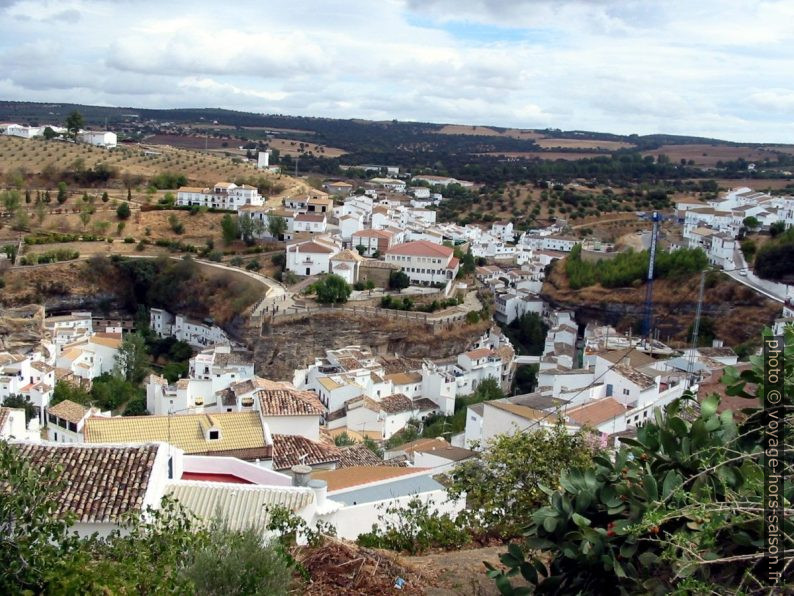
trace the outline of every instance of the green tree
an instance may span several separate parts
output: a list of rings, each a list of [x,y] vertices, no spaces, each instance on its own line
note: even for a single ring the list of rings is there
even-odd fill
[[[268,231],[271,237],[278,240],[282,239],[287,230],[287,222],[285,218],[281,216],[273,214],[268,214]]]
[[[343,303],[347,301],[352,291],[352,289],[343,278],[334,274],[326,276],[320,281],[315,284],[315,289],[317,297],[317,301],[322,304],[328,304]]]
[[[67,130],[67,134],[75,141],[78,133],[83,127],[85,123],[83,116],[77,111],[72,111],[67,118],[65,122],[65,127]]]
[[[43,133],[43,137],[47,140],[51,140],[57,136],[59,136],[57,134],[51,127],[47,126],[44,130]]]
[[[128,333],[124,338],[116,356],[116,361],[114,365],[114,375],[136,384],[141,382],[148,371],[149,359],[144,338],[139,333]]]
[[[7,190],[0,193],[0,199],[7,213],[12,213],[16,212],[20,205],[20,195],[18,191],[14,190]]]
[[[355,442],[346,432],[342,432],[334,437],[334,444],[338,447],[353,446]]]
[[[2,402],[2,406],[10,408],[15,408],[24,409],[25,413],[25,417],[26,425],[32,419],[38,417],[36,406],[31,402],[29,398],[22,395],[9,395]]]
[[[451,483],[447,488],[449,496],[456,498],[466,495],[468,505],[466,515],[475,531],[495,534],[508,538],[518,535],[530,521],[534,512],[546,497],[540,485],[555,485],[562,470],[575,466],[582,466],[591,460],[594,450],[588,434],[581,432],[571,435],[561,423],[551,429],[521,429],[513,435],[498,435],[490,441],[479,459],[465,462],[453,469]]]
[[[273,541],[264,543],[261,531],[251,527],[241,531],[233,531],[218,521],[208,530],[212,540],[208,541],[191,556],[192,560],[181,573],[192,585],[194,594],[198,596],[223,596],[227,595],[252,596],[278,596],[290,593],[291,575],[292,571],[286,555]]]
[[[759,220],[753,216],[749,216],[744,218],[742,222],[743,226],[749,230],[753,230],[757,229],[760,225]]]
[[[101,198],[102,202],[107,203],[109,200],[109,196],[107,192],[108,191],[104,191],[101,196]]]
[[[65,203],[68,197],[66,182],[60,181],[57,186],[58,191],[56,199],[59,204]]]
[[[388,284],[389,289],[394,290],[400,291],[405,288],[409,287],[410,283],[410,279],[407,274],[402,271],[391,271]]]
[[[775,521],[765,518],[768,493],[765,488],[765,466],[774,460],[789,468],[792,463],[763,448],[772,420],[779,419],[776,450],[791,449],[794,396],[794,351],[785,351],[780,378],[783,382],[782,400],[778,406],[766,405],[764,359],[755,357],[749,370],[726,369],[722,380],[728,395],[757,400],[762,408],[744,411],[738,421],[730,410],[719,412],[720,395],[708,395],[694,408],[695,398],[688,392],[638,428],[636,439],[622,439],[623,445],[612,457],[595,456],[587,465],[574,466],[541,488],[546,494],[545,505],[533,511],[523,546],[512,545],[502,559],[508,570],[491,572],[502,594],[532,593],[531,588],[511,586],[511,578],[522,577],[525,583],[543,592],[594,594],[609,593],[698,594],[711,592],[716,585],[724,594],[777,593],[767,581],[769,554],[765,548],[765,529]],[[794,524],[790,514],[783,513],[777,524],[781,531],[780,552],[794,548]],[[788,508],[794,497],[794,486],[787,484],[779,495],[780,507]],[[794,582],[794,571],[786,566],[779,584],[781,594]],[[794,344],[794,328],[785,330],[785,343]]]
[[[125,220],[129,218],[131,214],[131,211],[128,203],[124,202],[119,205],[116,210],[117,217],[121,220]]]
[[[356,249],[360,256],[364,256],[365,253],[367,249],[364,245],[359,244],[359,245],[356,246]]]
[[[184,225],[175,214],[170,214],[168,218],[168,222],[171,229],[175,234],[180,235],[184,232]]]
[[[237,219],[229,214],[225,214],[221,220],[222,236],[225,244],[230,244],[240,237],[240,231]]]

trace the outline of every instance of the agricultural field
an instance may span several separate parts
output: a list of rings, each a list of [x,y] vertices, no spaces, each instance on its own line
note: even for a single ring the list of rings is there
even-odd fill
[[[526,151],[524,152],[489,152],[480,155],[487,155],[500,157],[503,156],[507,158],[520,159],[526,158],[529,159],[538,159],[554,161],[559,160],[566,160],[571,161],[596,157],[603,156],[605,153],[589,151]]]
[[[191,184],[212,184],[220,180],[232,180],[238,177],[261,175],[252,163],[244,162],[237,163],[229,158],[163,145],[139,145],[123,146],[110,150],[88,145],[38,139],[28,140],[0,135],[0,172],[6,176],[17,171],[24,177],[75,169],[76,164],[85,169],[89,169],[101,163],[118,170],[119,176],[128,175],[150,177],[163,172],[178,172],[184,174]]]
[[[611,151],[634,147],[632,143],[617,141],[582,139],[573,139],[543,138],[536,141],[537,145],[545,149],[564,148],[562,149],[606,150]]]
[[[311,153],[317,156],[329,158],[339,157],[347,153],[341,149],[317,144],[309,143],[304,141],[282,138],[273,138],[268,140],[268,146],[272,149],[276,149],[283,155],[298,156]],[[301,145],[303,150],[301,152]]]
[[[672,162],[678,162],[682,159],[694,161],[694,166],[713,167],[720,161],[732,161],[742,158],[748,161],[762,161],[767,158],[774,159],[776,156],[775,152],[761,148],[746,146],[714,145],[705,144],[683,144],[679,145],[663,145],[656,149],[643,152],[642,155],[655,157],[661,154],[667,155]]]
[[[538,131],[517,129],[497,130],[484,126],[478,126],[456,125],[449,124],[436,131],[438,134],[459,135],[486,136],[507,137],[525,140],[532,140],[544,138],[544,134]]]

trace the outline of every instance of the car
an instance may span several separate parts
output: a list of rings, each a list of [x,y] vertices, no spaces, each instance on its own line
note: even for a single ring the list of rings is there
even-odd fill
[[[743,269],[739,271],[739,275],[745,277],[749,274],[748,273],[746,269]]]

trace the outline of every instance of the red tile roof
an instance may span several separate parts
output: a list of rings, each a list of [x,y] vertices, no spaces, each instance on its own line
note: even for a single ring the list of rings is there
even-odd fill
[[[58,514],[74,513],[77,522],[116,522],[125,514],[141,510],[159,446],[151,444],[135,446],[47,445],[22,443],[12,445],[18,450],[21,457],[29,462],[35,469],[40,470],[49,465],[59,468],[58,479],[65,483],[55,496],[58,503]]]
[[[336,252],[331,248],[313,241],[307,241],[309,242],[304,242],[288,247],[288,251],[293,252],[320,254],[330,254]]]
[[[627,411],[627,407],[611,397],[607,397],[574,408],[567,411],[567,416],[574,422],[580,425],[596,426],[612,419]]]
[[[320,416],[326,410],[313,392],[288,389],[263,389],[256,392],[261,414],[265,416]]]
[[[313,441],[302,436],[273,434],[273,447],[272,464],[274,470],[289,470],[292,466],[300,464],[312,466],[320,464],[337,462],[340,458],[339,448]]]
[[[437,244],[424,240],[419,240],[396,245],[388,250],[386,254],[394,254],[410,256],[444,257],[449,258],[454,252],[452,248],[442,245]]]

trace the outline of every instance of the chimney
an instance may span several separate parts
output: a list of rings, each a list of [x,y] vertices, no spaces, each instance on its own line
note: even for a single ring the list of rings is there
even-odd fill
[[[714,348],[719,348],[723,347],[723,340],[717,339],[713,339],[712,346]]]
[[[312,488],[315,494],[316,504],[318,508],[323,506],[325,502],[327,493],[327,482],[323,480],[317,480],[309,480],[308,485],[311,489]]]
[[[292,486],[299,487],[305,487],[309,486],[312,469],[310,466],[302,465],[296,465],[291,468],[292,476]]]

